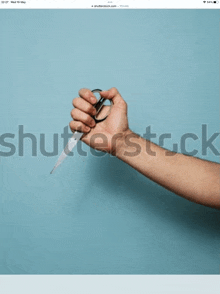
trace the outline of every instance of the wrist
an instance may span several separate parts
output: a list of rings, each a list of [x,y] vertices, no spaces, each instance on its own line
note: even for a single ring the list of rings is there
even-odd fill
[[[127,130],[121,133],[116,134],[114,137],[112,149],[112,155],[117,156],[115,157],[121,158],[123,155],[125,151],[128,146],[126,142],[130,136],[135,136],[135,134],[129,129],[127,129]]]

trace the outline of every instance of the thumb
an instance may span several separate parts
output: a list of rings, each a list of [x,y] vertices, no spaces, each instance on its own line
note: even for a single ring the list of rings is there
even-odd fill
[[[100,94],[103,98],[107,99],[112,100],[112,101],[115,106],[119,106],[125,108],[126,108],[126,103],[122,97],[121,96],[117,89],[114,87],[106,91],[101,91]]]

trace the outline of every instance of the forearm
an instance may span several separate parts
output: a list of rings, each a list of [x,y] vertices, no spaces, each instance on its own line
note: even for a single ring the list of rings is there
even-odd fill
[[[153,143],[142,138],[129,131],[127,134],[127,140],[121,140],[117,146],[116,156],[128,164],[147,177],[169,190],[191,201],[208,206],[220,209],[220,194],[219,177],[220,165],[216,163],[206,161],[191,157],[181,154],[169,152]],[[130,142],[138,144],[138,148],[131,146]]]

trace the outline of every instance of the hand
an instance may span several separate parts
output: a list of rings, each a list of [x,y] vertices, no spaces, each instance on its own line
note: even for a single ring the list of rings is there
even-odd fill
[[[129,131],[127,115],[127,105],[116,88],[112,88],[109,90],[100,92],[100,95],[106,99],[111,99],[113,103],[109,116],[102,122],[96,123],[93,117],[96,113],[94,106],[97,100],[94,94],[88,89],[82,89],[78,92],[80,97],[73,99],[73,105],[75,108],[71,111],[71,115],[73,119],[69,125],[72,131],[72,132],[79,131],[85,133],[81,140],[88,145],[98,150],[107,152],[115,155],[116,151],[116,143],[125,137]]]

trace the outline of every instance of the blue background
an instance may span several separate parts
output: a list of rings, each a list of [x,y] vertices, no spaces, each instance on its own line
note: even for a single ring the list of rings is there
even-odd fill
[[[196,141],[188,140],[187,146],[189,150],[199,148],[197,156],[209,160],[218,161],[217,157],[209,151],[205,157],[201,152],[201,136],[202,124],[208,124],[208,137],[219,129],[219,10],[213,10],[0,10],[0,93],[1,99],[0,134],[14,133],[15,139],[6,139],[17,147],[14,156],[0,158],[0,274],[219,274],[219,268],[220,216],[217,210],[197,205],[181,198],[150,181],[122,162],[108,155],[97,157],[92,156],[87,146],[81,146],[89,153],[85,158],[76,153],[65,161],[53,175],[49,174],[58,157],[45,157],[40,152],[40,133],[46,134],[46,151],[52,151],[53,133],[59,133],[59,152],[63,149],[63,142],[60,135],[69,123],[72,100],[82,87],[108,89],[116,86],[128,104],[130,129],[142,135],[148,125],[157,136],[153,141],[157,144],[160,133],[172,133],[172,139],[165,141],[165,147],[171,149],[173,143],[179,143],[183,133],[195,133],[200,139]],[[25,138],[24,157],[18,156],[18,125],[24,125],[24,132],[31,132],[36,136],[38,145],[37,156],[31,156],[31,141]],[[8,148],[0,146],[2,151],[8,151]]]

